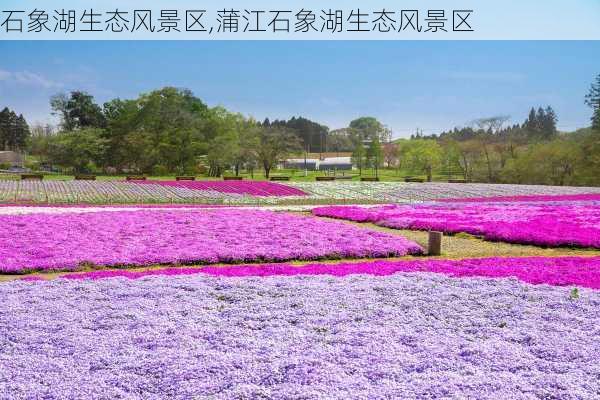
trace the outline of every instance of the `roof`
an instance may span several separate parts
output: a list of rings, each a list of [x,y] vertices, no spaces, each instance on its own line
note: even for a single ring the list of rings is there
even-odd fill
[[[320,165],[341,164],[352,164],[351,157],[330,157],[320,162]]]

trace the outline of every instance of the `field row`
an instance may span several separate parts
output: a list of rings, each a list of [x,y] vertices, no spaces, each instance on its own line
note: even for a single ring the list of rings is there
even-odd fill
[[[555,247],[560,246],[600,248],[600,196],[596,196],[594,200],[571,201],[485,202],[442,202],[411,205],[390,205],[368,208],[352,206],[335,206],[315,208],[312,212],[317,216],[338,218],[358,222],[370,222],[386,228],[417,230],[434,230],[449,233],[465,233],[482,236],[485,240]]]
[[[423,183],[377,182],[293,182],[285,185],[271,182],[239,181],[184,182],[164,181],[129,182],[119,181],[12,181],[0,180],[0,203],[25,203],[116,204],[152,204],[156,203],[187,204],[264,205],[291,204],[350,203],[408,203],[444,199],[473,198],[496,196],[563,195],[573,195],[591,193],[600,193],[600,188],[580,187],[563,187],[524,185],[480,184]]]
[[[149,277],[137,280],[107,279],[78,281],[58,279],[48,282],[15,282],[0,285],[0,339],[0,388],[7,398],[176,399],[206,398],[217,399],[426,399],[439,398],[500,399],[593,399],[600,391],[598,379],[600,304],[600,291],[543,285],[533,286],[510,279],[457,279],[438,274],[412,273],[375,277],[360,274],[336,279],[330,276],[218,278],[202,275]]]
[[[59,215],[51,214],[1,215],[0,221],[0,273],[19,273],[35,270],[75,270],[86,267],[105,266],[141,266],[157,264],[230,263],[265,261],[309,260],[323,258],[354,258],[400,256],[423,252],[420,246],[399,236],[361,228],[338,221],[331,221],[286,213],[265,211],[220,209],[221,210],[174,211],[154,210],[72,213]]]

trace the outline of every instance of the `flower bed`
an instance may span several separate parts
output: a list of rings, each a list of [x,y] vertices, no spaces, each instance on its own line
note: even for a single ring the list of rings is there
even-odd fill
[[[55,204],[59,203],[76,204],[88,203],[92,204],[157,203],[182,203],[229,204],[238,205],[262,203],[276,203],[281,199],[302,199],[306,195],[298,189],[275,184],[266,189],[264,184],[270,182],[241,182],[248,187],[252,187],[256,183],[255,191],[263,194],[257,195],[245,194],[241,187],[236,190],[232,189],[229,182],[221,182],[211,183],[204,187],[192,188],[185,186],[186,182],[180,181],[181,185],[160,183],[164,181],[61,181],[57,180],[39,181],[7,181],[0,180],[0,203],[18,204],[27,203],[35,204],[44,203]],[[220,190],[209,187],[221,185]]]
[[[141,184],[159,185],[163,186],[184,188],[188,189],[206,191],[213,191],[221,193],[231,193],[243,195],[258,196],[304,196],[307,194],[300,189],[268,181],[237,181],[233,180],[223,181],[160,181],[146,180],[144,181],[136,181],[136,183]]]
[[[407,203],[459,198],[485,198],[502,196],[565,195],[600,194],[600,188],[594,187],[576,187],[502,184],[462,184],[435,182],[415,183],[393,182],[337,182],[290,182],[289,185],[300,189],[307,193],[313,198],[323,198],[343,200],[352,202]]]
[[[548,202],[567,201],[571,202],[576,201],[600,201],[600,194],[573,194],[571,195],[539,195],[517,196],[482,197],[473,198],[451,199],[440,199],[441,202],[476,202],[474,203],[483,202]]]
[[[514,280],[455,279],[433,274],[398,274],[384,277],[355,276],[344,278],[320,276],[221,279],[199,275],[180,277],[153,277],[137,280],[112,279],[88,281],[15,282],[0,284],[0,393],[6,398],[59,398],[114,399],[118,398],[179,399],[205,398],[222,399],[393,399],[416,398],[514,399],[526,398],[595,399],[600,389],[598,377],[600,330],[600,292],[581,289],[575,299],[566,288],[524,285]]]
[[[391,206],[371,208],[349,207],[322,207],[313,210],[314,215],[346,219],[361,222],[373,222],[381,226],[398,229],[436,230],[452,233],[464,232],[475,235],[483,235],[487,240],[548,246],[600,247],[600,204],[592,202],[582,204],[565,202],[554,203],[533,202],[529,203],[507,202],[505,203],[445,203],[410,206]]]
[[[458,184],[434,182],[427,183],[379,182],[290,182],[285,184],[261,181],[71,181],[48,180],[38,181],[0,180],[0,203],[72,203],[76,204],[87,203],[97,204],[124,203],[199,203],[236,205],[277,204],[293,202],[308,203],[317,201],[326,202],[383,203],[408,203],[453,198],[487,198],[495,196],[566,195],[591,195],[600,193],[600,188],[491,184]]]
[[[111,211],[90,213],[6,215],[0,216],[0,272],[16,273],[31,270],[74,270],[85,264],[108,266],[113,265],[145,265],[161,263],[210,263],[225,262],[303,260],[323,258],[397,256],[422,252],[420,246],[401,237],[352,226],[339,222],[326,221],[292,214],[253,210],[232,210],[221,209],[189,211]]]
[[[379,260],[375,261],[327,264],[310,264],[303,266],[283,264],[250,265],[225,267],[183,268],[170,268],[142,271],[109,270],[66,274],[61,277],[69,279],[99,279],[117,277],[136,279],[148,276],[174,276],[178,275],[203,274],[228,277],[292,275],[323,275],[344,276],[354,274],[364,274],[382,276],[403,272],[428,272],[439,273],[458,278],[465,277],[479,277],[496,278],[515,277],[529,284],[545,284],[561,286],[572,285],[596,289],[600,289],[600,257],[539,257],[505,258],[487,258],[452,260],[435,259],[402,261]]]

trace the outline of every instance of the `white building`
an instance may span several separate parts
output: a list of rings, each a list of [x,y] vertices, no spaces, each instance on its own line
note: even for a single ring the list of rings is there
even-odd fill
[[[312,158],[311,159],[297,158],[285,160],[282,166],[287,169],[295,169],[302,170],[306,169],[311,171],[318,170],[352,170],[352,162],[351,157],[328,157],[321,160]]]

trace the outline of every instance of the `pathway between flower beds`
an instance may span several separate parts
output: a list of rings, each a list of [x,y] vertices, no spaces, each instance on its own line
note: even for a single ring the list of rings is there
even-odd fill
[[[474,235],[482,235],[486,240],[547,246],[563,246],[600,248],[600,202],[592,201],[560,201],[558,202],[493,202],[467,203],[463,202],[447,203],[428,203],[416,205],[394,205],[369,208],[341,206],[321,207],[313,209],[313,214],[319,216],[337,218],[358,222],[371,222],[380,226],[397,229],[428,230],[436,230],[451,233],[465,232]]]
[[[455,279],[437,274],[418,273],[381,276],[348,276],[340,279],[329,276],[220,278],[201,275],[84,281],[58,279],[48,282],[12,282],[0,285],[0,394],[7,399],[43,398],[246,399],[394,399],[457,398],[480,399],[593,399],[600,393],[598,376],[600,331],[600,291],[581,289],[575,299],[568,288],[526,285],[514,280]]]
[[[156,264],[229,263],[264,261],[306,260],[326,258],[355,258],[399,256],[422,253],[422,247],[400,236],[349,225],[343,222],[323,220],[309,216],[267,211],[218,209],[189,212],[152,210],[96,212],[92,213],[0,215],[0,273],[21,273],[38,270],[77,270],[84,266],[140,266]]]

